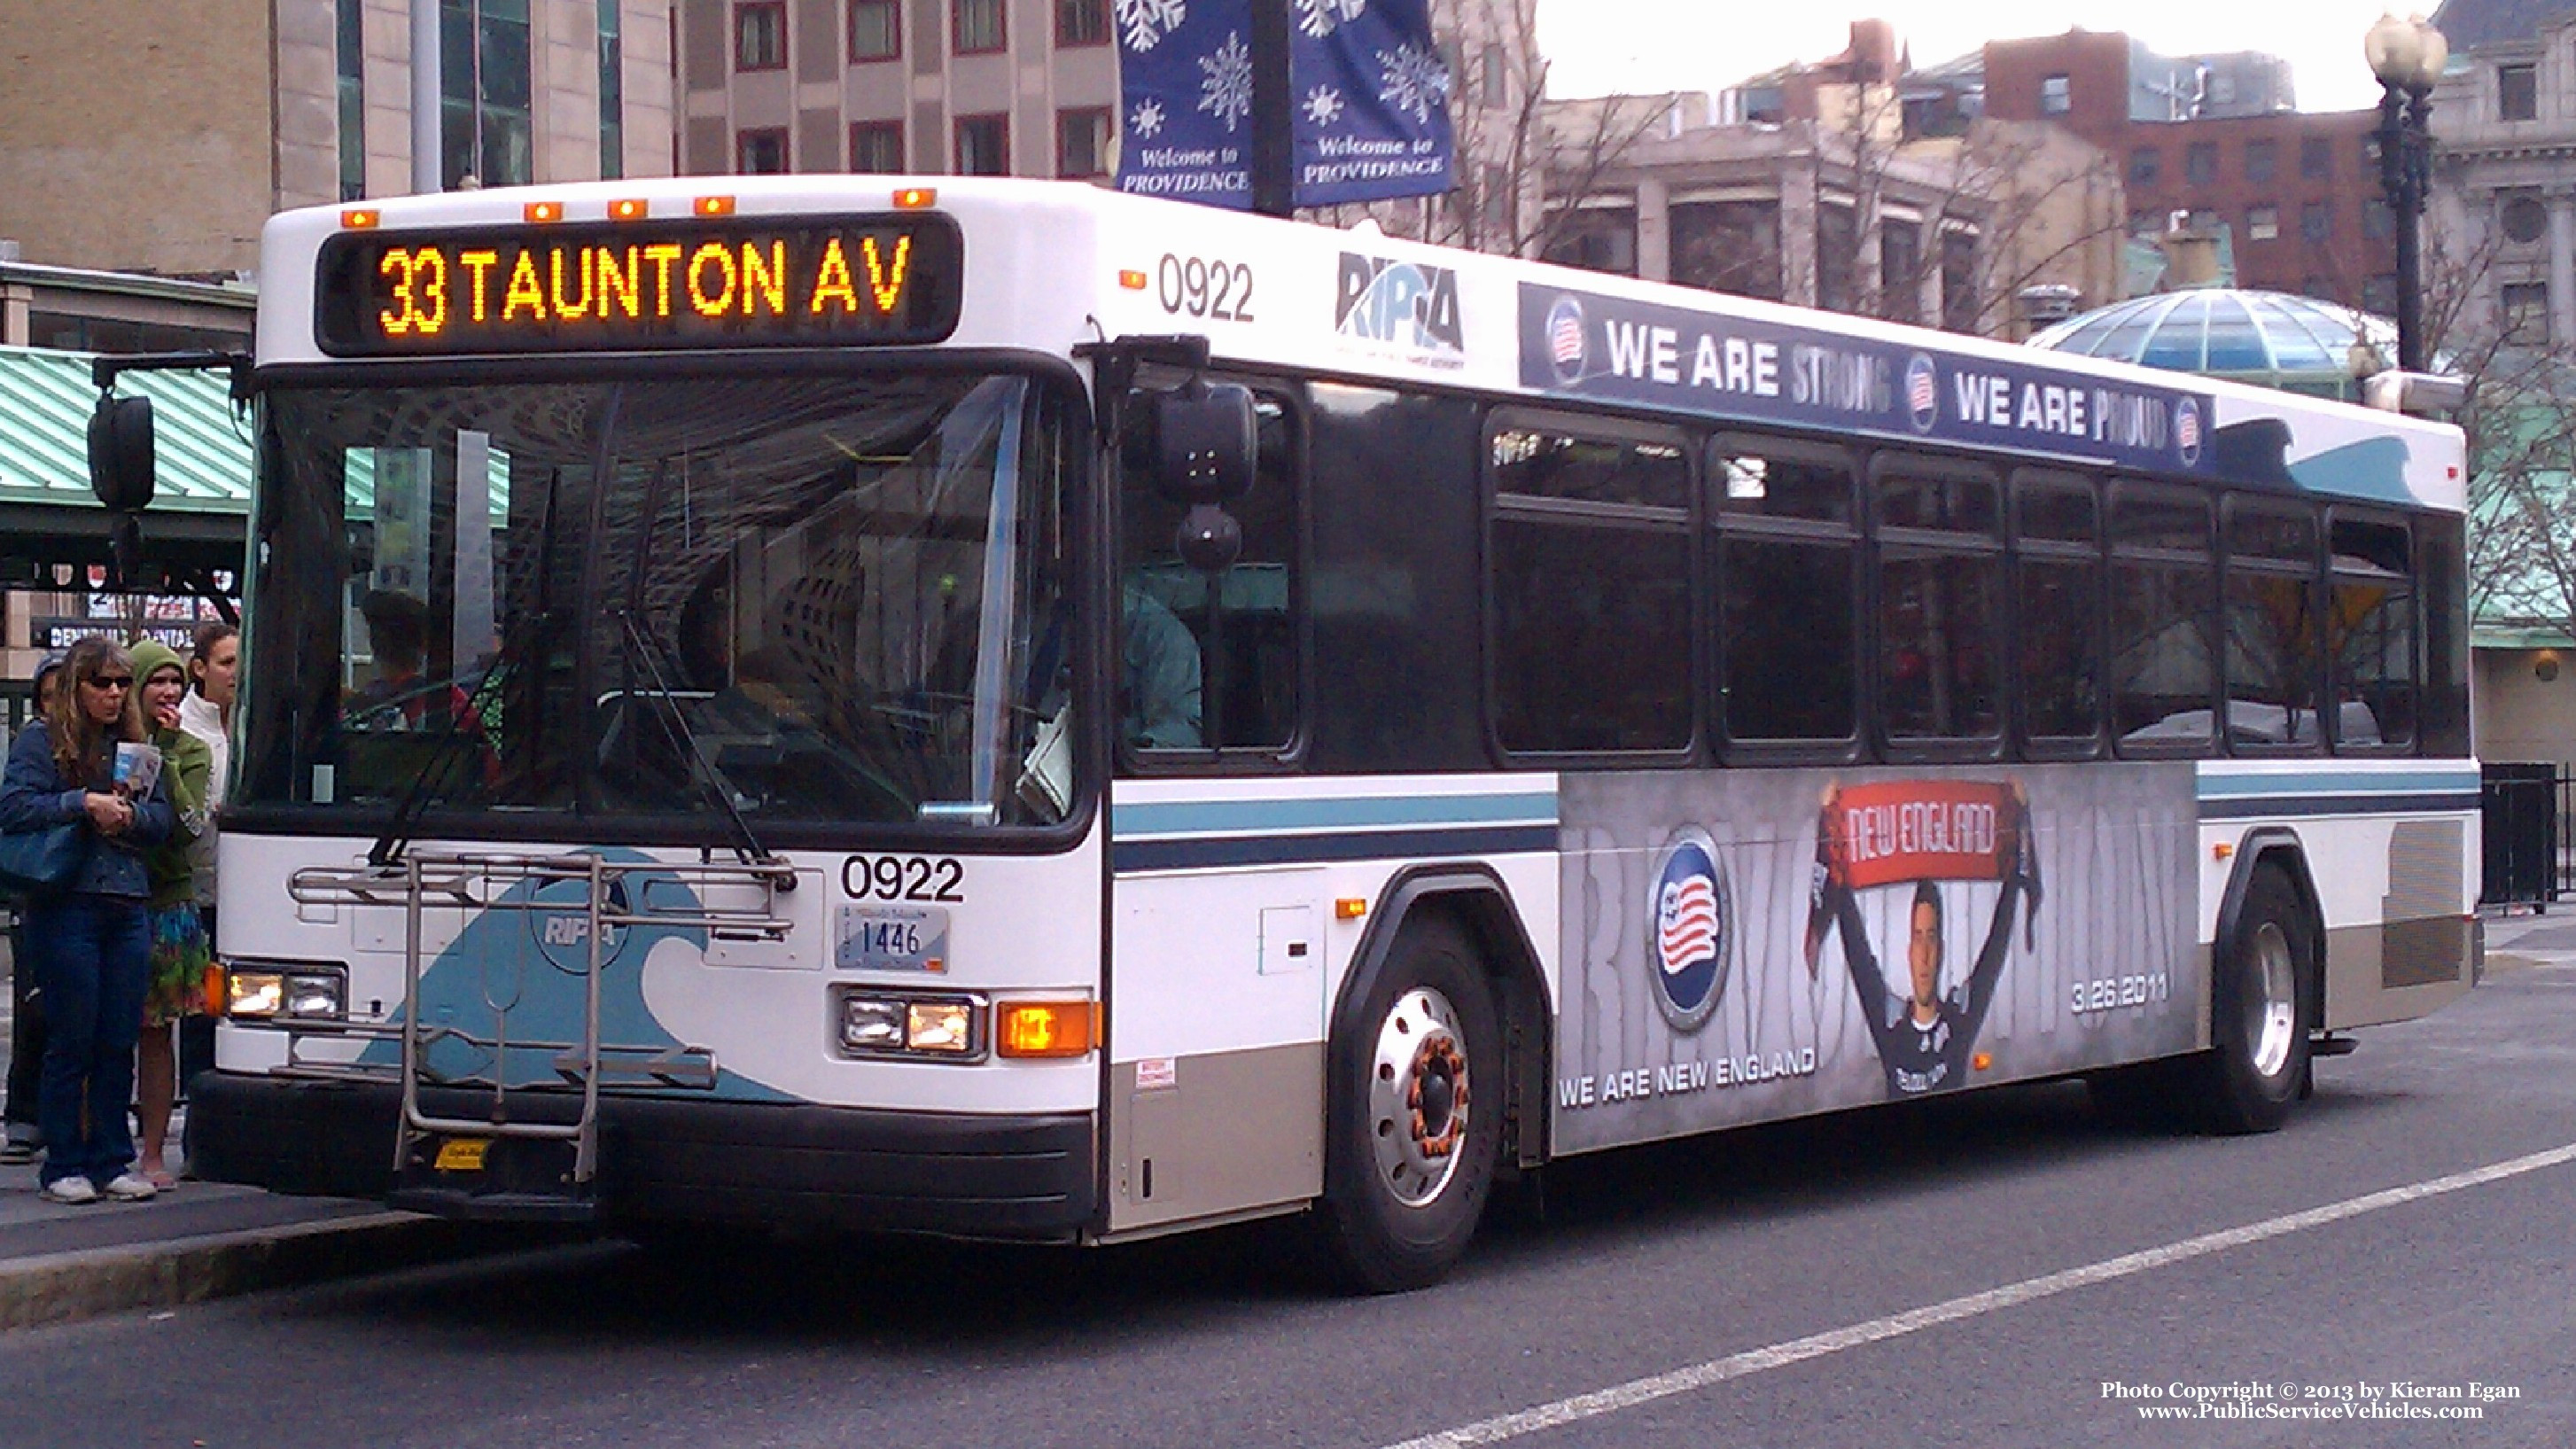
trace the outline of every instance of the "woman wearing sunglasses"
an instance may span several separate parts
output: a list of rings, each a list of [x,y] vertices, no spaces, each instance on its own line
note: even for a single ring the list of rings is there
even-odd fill
[[[47,1155],[40,1173],[45,1197],[60,1203],[150,1199],[157,1189],[132,1167],[135,1150],[128,1117],[148,973],[150,884],[143,853],[172,835],[177,818],[160,781],[136,796],[114,783],[116,746],[146,741],[132,659],[104,636],[88,636],[75,643],[63,666],[64,682],[41,720],[33,722],[12,743],[0,781],[0,832],[77,823],[88,839],[88,855],[65,893],[28,904],[24,937],[47,1006],[48,1035],[39,1108]]]

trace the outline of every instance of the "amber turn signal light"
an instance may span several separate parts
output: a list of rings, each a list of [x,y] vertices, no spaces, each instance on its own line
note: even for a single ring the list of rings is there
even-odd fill
[[[894,193],[893,204],[898,209],[927,209],[936,205],[937,193],[936,188],[905,188]]]
[[[995,1050],[999,1056],[1013,1058],[1071,1058],[1089,1054],[1096,1036],[1096,1006],[1091,1001],[1063,1001],[1059,1002],[1005,1002],[996,1005]]]
[[[379,225],[381,215],[374,209],[347,209],[342,212],[340,219],[343,227],[349,229],[373,229]]]

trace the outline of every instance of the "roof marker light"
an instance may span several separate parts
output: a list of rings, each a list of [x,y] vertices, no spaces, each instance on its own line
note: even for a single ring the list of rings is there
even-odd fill
[[[524,220],[532,224],[552,223],[562,221],[564,214],[563,203],[556,201],[538,201],[527,203],[523,209]]]
[[[649,202],[640,198],[614,200],[609,204],[608,214],[612,220],[631,221],[646,219],[649,214]]]
[[[1148,276],[1145,271],[1133,269],[1122,269],[1118,274],[1119,285],[1125,290],[1140,291],[1148,287]]]
[[[732,215],[735,211],[735,198],[728,195],[710,195],[696,198],[694,204],[694,212],[701,217],[719,217]]]
[[[905,188],[894,193],[893,204],[898,209],[925,209],[935,206],[937,198],[936,188]]]
[[[342,212],[340,219],[343,227],[349,229],[372,229],[378,227],[380,220],[380,212],[372,209],[347,209]]]

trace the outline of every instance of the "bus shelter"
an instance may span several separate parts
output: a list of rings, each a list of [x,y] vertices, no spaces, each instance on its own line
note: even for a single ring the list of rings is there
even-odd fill
[[[98,399],[88,353],[0,347],[0,589],[6,605],[0,635],[0,692],[12,727],[23,716],[32,672],[45,653],[88,631],[179,639],[210,618],[230,618],[244,560],[253,449],[250,423],[232,407],[228,377],[218,370],[127,373],[117,384],[120,395],[149,396],[155,411],[158,488],[144,523],[140,576],[112,593],[108,576],[113,518],[91,492],[86,450],[87,426]]]

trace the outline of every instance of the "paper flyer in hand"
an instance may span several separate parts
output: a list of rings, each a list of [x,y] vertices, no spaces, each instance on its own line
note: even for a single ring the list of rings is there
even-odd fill
[[[122,742],[117,745],[113,769],[113,783],[123,789],[129,798],[141,799],[149,796],[157,782],[163,763],[162,754],[156,747],[148,744]]]

